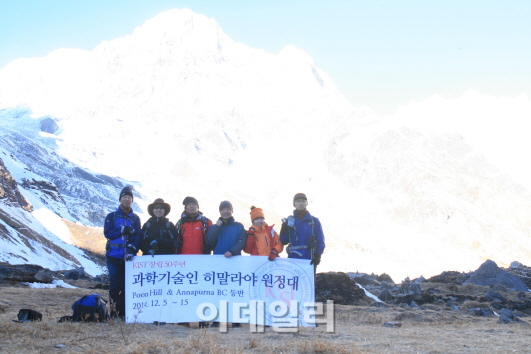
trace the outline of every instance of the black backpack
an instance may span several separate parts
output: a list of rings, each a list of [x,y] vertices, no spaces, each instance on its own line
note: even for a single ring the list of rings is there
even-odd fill
[[[93,294],[89,295],[86,295],[77,301],[72,304],[73,313],[72,320],[75,321],[103,322],[109,319],[110,315],[106,305],[106,301],[97,294]]]

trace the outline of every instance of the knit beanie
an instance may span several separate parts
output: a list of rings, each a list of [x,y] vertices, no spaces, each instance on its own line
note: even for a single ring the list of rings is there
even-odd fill
[[[220,211],[225,208],[230,208],[232,212],[233,211],[233,207],[231,203],[228,201],[223,201],[220,203],[219,210]]]
[[[307,198],[305,194],[303,193],[299,193],[295,194],[295,195],[293,199],[293,203],[294,203],[296,199],[303,199],[307,201]]]
[[[119,200],[120,201],[123,196],[128,195],[132,197],[130,198],[134,198],[132,188],[129,186],[125,186],[120,193]]]
[[[260,208],[256,208],[254,205],[253,207],[252,205],[250,214],[251,216],[251,220],[254,221],[255,219],[260,217],[265,219],[265,216],[262,209]]]
[[[183,201],[183,205],[186,207],[188,203],[193,203],[197,204],[198,208],[199,207],[199,203],[198,203],[197,199],[193,198],[194,197],[187,196]]]

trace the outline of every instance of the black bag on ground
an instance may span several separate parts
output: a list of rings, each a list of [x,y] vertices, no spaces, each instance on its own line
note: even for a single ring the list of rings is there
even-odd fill
[[[109,312],[106,305],[106,301],[102,299],[98,294],[94,294],[84,296],[72,304],[73,313],[72,320],[77,321],[102,322],[108,320],[110,317]]]
[[[37,311],[29,309],[21,309],[18,314],[18,321],[22,322],[33,321],[42,321],[42,314]]]

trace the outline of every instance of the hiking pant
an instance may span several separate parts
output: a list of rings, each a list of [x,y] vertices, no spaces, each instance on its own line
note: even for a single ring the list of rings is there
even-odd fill
[[[107,257],[107,265],[109,274],[110,282],[109,294],[110,300],[114,303],[114,307],[119,317],[120,316],[125,316],[125,260],[120,258],[111,257]],[[111,316],[115,316],[116,314],[111,312]]]

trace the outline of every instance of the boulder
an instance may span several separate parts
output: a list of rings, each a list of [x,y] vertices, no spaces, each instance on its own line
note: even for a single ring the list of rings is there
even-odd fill
[[[77,280],[81,278],[85,278],[86,276],[83,266],[75,269],[64,272],[63,274],[66,279],[73,280]]]
[[[35,274],[35,278],[38,282],[45,283],[51,283],[54,279],[54,273],[50,270],[46,268],[44,268],[40,270]]]
[[[6,263],[0,262],[0,282],[6,281],[21,282],[37,282],[50,283],[53,279],[53,272],[46,268],[44,268],[38,265],[27,264],[17,265],[13,265]]]
[[[523,266],[520,262],[516,261],[514,261],[510,264],[509,268],[513,269],[517,269],[522,267]]]
[[[513,314],[510,310],[503,308],[499,318],[499,321],[503,324],[509,324],[514,322],[515,318]]]
[[[496,263],[490,260],[488,260],[480,266],[471,276],[468,282],[474,284],[484,286],[499,285],[516,290],[527,291],[527,287],[525,283],[518,277],[507,272],[499,268]]]
[[[53,134],[59,129],[59,127],[55,120],[49,117],[44,119],[41,122],[41,131],[48,133]]]
[[[384,301],[386,302],[394,299],[394,297],[390,291],[386,289],[385,289],[379,294],[378,298],[379,300]]]
[[[326,273],[318,273],[316,276],[316,283],[315,290],[317,302],[325,302],[328,300],[334,300],[335,304],[366,306],[370,305],[374,300],[365,295],[365,291],[357,286],[356,282],[349,277],[346,273],[340,272],[330,272]]]
[[[419,283],[424,282],[427,280],[422,276],[420,276],[420,277],[413,280],[414,283]]]
[[[422,293],[422,290],[419,284],[420,283],[413,282],[409,284],[408,290],[410,294],[418,294]]]
[[[385,273],[383,273],[377,277],[377,279],[380,283],[385,282],[389,284],[395,284],[392,278],[387,274]]]
[[[493,301],[498,300],[502,302],[505,302],[506,300],[500,293],[493,291],[488,291],[485,296],[485,297],[480,300],[485,301]]]
[[[99,282],[109,282],[109,276],[105,274],[100,274],[102,275],[98,275],[93,278],[94,281]]]
[[[349,277],[357,283],[363,286],[372,285],[374,285],[376,279],[372,276],[368,274],[364,273],[356,273],[348,272],[350,273],[346,273]]]

